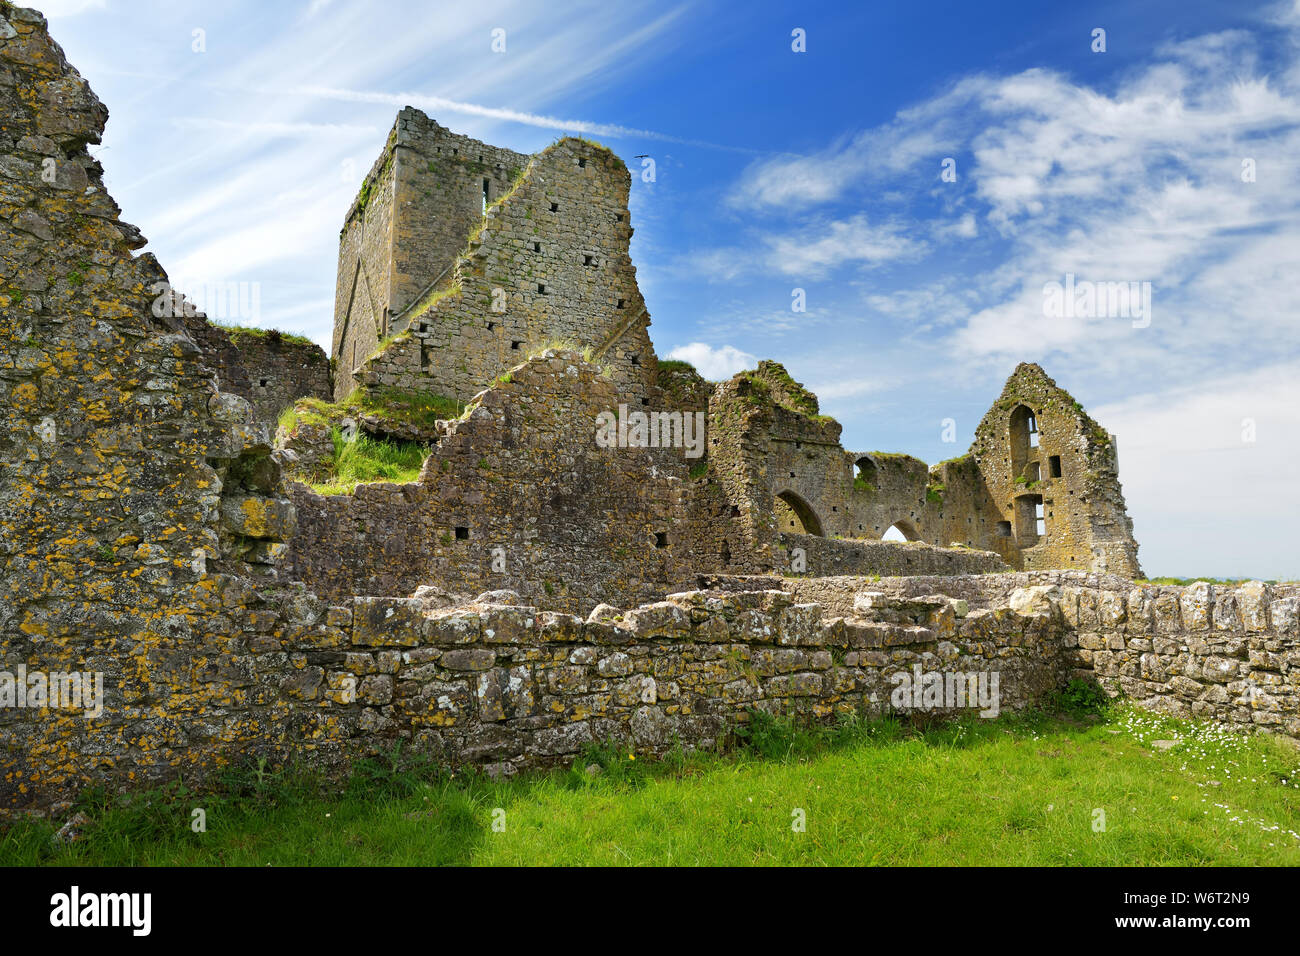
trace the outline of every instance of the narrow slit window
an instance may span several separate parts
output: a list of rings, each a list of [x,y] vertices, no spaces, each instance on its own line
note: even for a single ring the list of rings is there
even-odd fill
[[[484,213],[486,211],[490,201],[490,180],[486,178],[482,182],[482,207]]]

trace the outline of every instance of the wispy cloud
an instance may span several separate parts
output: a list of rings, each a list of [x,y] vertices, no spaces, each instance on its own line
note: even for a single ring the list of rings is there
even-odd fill
[[[871,267],[894,261],[917,259],[929,248],[924,240],[910,237],[906,225],[898,222],[872,223],[864,213],[845,220],[824,221],[788,232],[749,230],[758,248],[741,246],[693,251],[684,258],[698,274],[717,280],[729,280],[746,273],[757,272],[815,279],[844,264]]]
[[[350,90],[319,86],[301,86],[282,91],[286,94],[361,103],[381,103],[397,107],[411,105],[435,115],[450,113],[484,118],[569,133],[623,139],[660,141],[683,145],[753,154],[760,152],[747,147],[731,146],[684,138],[661,132],[581,119],[568,118],[453,100],[445,97],[415,92],[392,93],[373,91]]]

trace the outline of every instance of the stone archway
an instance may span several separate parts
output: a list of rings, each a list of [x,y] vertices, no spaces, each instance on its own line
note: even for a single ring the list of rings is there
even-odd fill
[[[786,490],[776,495],[774,501],[774,510],[777,517],[778,531],[800,533],[825,537],[821,521],[816,512],[808,502],[794,491]]]
[[[915,541],[921,539],[914,525],[909,521],[905,519],[901,519],[892,523],[890,527],[882,536],[881,540],[892,540],[896,541],[900,538],[891,536],[890,532],[896,532],[904,541]]]

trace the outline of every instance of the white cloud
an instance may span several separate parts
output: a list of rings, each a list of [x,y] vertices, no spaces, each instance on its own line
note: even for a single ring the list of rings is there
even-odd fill
[[[794,278],[816,279],[843,265],[850,264],[868,268],[892,262],[919,258],[929,246],[925,241],[908,237],[904,226],[896,222],[872,224],[864,213],[842,220],[830,220],[791,231],[756,232],[753,246],[739,246],[693,251],[682,258],[682,264],[695,274],[704,275],[712,281],[728,281],[746,273],[778,274]]]
[[[986,79],[976,76],[957,84],[941,96],[900,112],[892,122],[845,137],[812,156],[785,156],[759,161],[746,170],[727,198],[730,205],[742,210],[781,207],[791,210],[833,200],[865,182],[873,182],[907,173],[917,185],[938,179],[941,161],[956,146],[961,107],[986,86]]]
[[[43,0],[39,6],[40,12],[50,20],[74,17],[89,11],[105,9],[107,5],[107,0]]]
[[[716,348],[701,342],[694,342],[687,345],[674,348],[668,353],[667,358],[689,362],[707,379],[714,381],[726,380],[738,372],[757,365],[757,358],[730,345],[726,345]]]
[[[1139,559],[1149,575],[1286,578],[1300,578],[1300,555],[1293,543],[1300,538],[1300,511],[1290,506],[1291,477],[1300,472],[1300,362],[1290,362],[1156,392],[1146,392],[1090,410],[1100,422],[1117,435],[1121,478],[1140,547]]]

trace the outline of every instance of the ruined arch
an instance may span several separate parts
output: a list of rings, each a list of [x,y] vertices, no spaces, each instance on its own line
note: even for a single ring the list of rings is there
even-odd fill
[[[906,541],[915,541],[921,538],[912,522],[906,519],[901,519],[892,523],[890,527],[882,536],[882,540],[886,540],[885,536],[889,534],[890,530],[895,530],[899,532]]]
[[[775,496],[774,507],[780,531],[825,536],[820,518],[810,504],[803,498],[792,490],[785,490]]]
[[[864,455],[857,458],[855,462],[854,487],[861,490],[864,486],[874,489],[877,485],[877,466],[870,456]]]

